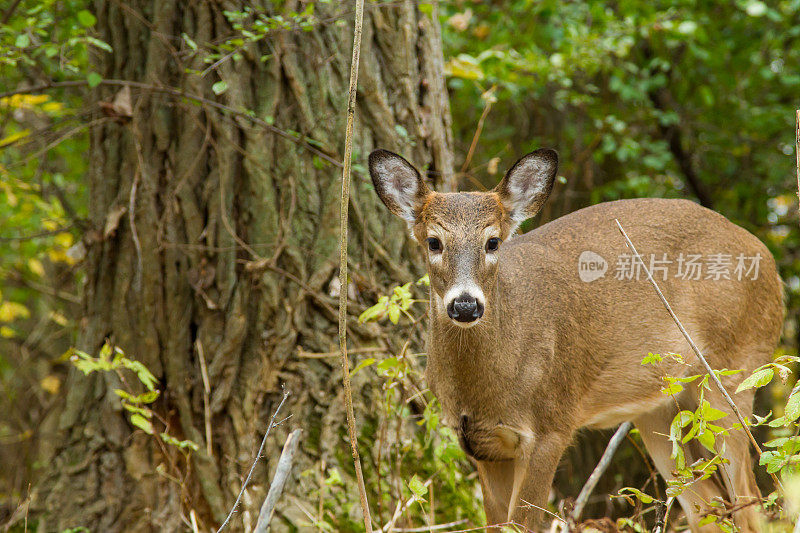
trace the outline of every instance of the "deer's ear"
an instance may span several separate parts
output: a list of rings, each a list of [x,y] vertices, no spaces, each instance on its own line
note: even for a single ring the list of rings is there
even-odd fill
[[[372,152],[369,156],[369,169],[376,192],[382,201],[392,213],[411,223],[415,221],[419,208],[429,191],[418,171],[409,162],[399,155],[386,150],[379,149]]]
[[[508,210],[512,220],[518,224],[536,214],[550,195],[557,172],[558,164],[558,156],[556,151],[549,149],[539,149],[526,155],[516,162],[497,186],[495,190],[504,206]]]

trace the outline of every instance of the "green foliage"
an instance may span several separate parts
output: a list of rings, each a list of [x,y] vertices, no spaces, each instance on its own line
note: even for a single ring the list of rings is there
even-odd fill
[[[381,296],[376,304],[363,311],[358,319],[360,323],[375,321],[379,321],[387,316],[393,324],[398,324],[402,312],[406,316],[414,322],[414,318],[410,315],[409,310],[412,304],[425,302],[428,300],[414,300],[411,291],[412,282],[409,282],[403,285],[394,287],[390,295]],[[427,274],[415,282],[419,285],[428,286],[429,282]]]
[[[695,388],[699,395],[696,410],[680,410],[671,423],[669,437],[672,447],[671,457],[675,462],[675,478],[667,481],[667,496],[677,496],[690,489],[694,483],[711,477],[727,460],[723,458],[724,438],[734,431],[745,431],[740,423],[735,422],[726,427],[728,413],[714,407],[705,399],[706,392],[711,390],[708,373],[682,377],[662,376],[666,384],[662,392],[673,396],[683,392],[683,383],[695,383]],[[754,416],[756,423],[747,422],[749,426],[768,424],[778,436],[763,444],[765,449],[759,457],[759,464],[770,474],[779,474],[784,481],[794,479],[800,474],[800,422],[800,382],[796,383],[786,400],[784,415],[769,421],[771,413],[764,417]],[[757,368],[741,382],[736,392],[767,386],[777,374],[785,385],[791,373],[790,365],[800,361],[799,357],[782,354],[773,361]],[[713,508],[719,508],[703,518],[701,524],[715,523],[722,531],[734,531],[735,527],[721,502],[707,502]],[[709,458],[701,458],[688,465],[685,446],[692,441],[696,442],[711,454]],[[654,498],[634,488],[624,488],[618,493],[633,505],[632,494],[642,503],[651,503]],[[649,353],[642,360],[643,365],[650,364],[662,369],[665,357],[659,354]],[[777,502],[781,494],[777,491],[765,498],[764,505],[777,507],[779,516],[786,512]],[[735,375],[739,370],[713,370],[717,377]],[[683,358],[676,354],[669,354],[669,358],[678,363],[685,364]]]
[[[12,318],[0,308],[1,337],[23,337],[30,326],[26,324],[27,317],[49,320],[52,329],[68,328],[67,333],[71,335],[74,324],[69,321],[68,305],[78,299],[72,295],[79,275],[73,268],[83,255],[79,228],[87,215],[85,199],[88,141],[81,95],[53,92],[46,94],[17,94],[0,99],[0,284],[5,302],[26,307],[28,312],[16,312]],[[87,1],[24,0],[15,5],[7,24],[0,24],[0,92],[43,82],[87,77],[88,51],[109,52],[110,47],[92,35],[96,20]],[[55,300],[41,296],[47,292],[65,296]]]
[[[75,367],[86,375],[96,372],[114,372],[119,377],[121,382],[127,386],[127,382],[122,371],[127,370],[133,374],[145,391],[137,394],[119,388],[112,390],[120,399],[121,406],[128,412],[131,424],[149,435],[156,435],[154,424],[155,412],[148,406],[154,403],[160,395],[160,391],[155,388],[157,381],[151,372],[141,362],[128,358],[121,349],[106,342],[101,348],[98,357],[94,357],[80,350],[72,348],[65,356]],[[175,447],[186,453],[200,449],[197,444],[189,440],[179,440],[164,431],[158,433],[158,437],[165,443]]]

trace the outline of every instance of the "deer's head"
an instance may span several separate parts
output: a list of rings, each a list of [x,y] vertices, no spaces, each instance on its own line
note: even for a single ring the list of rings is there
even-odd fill
[[[414,166],[397,154],[384,150],[376,150],[369,155],[370,172],[377,194],[390,211],[408,222],[412,235],[425,250],[434,303],[433,313],[445,314],[460,327],[470,327],[478,323],[486,310],[492,307],[491,297],[497,273],[498,255],[502,250],[503,242],[513,234],[521,222],[537,213],[549,195],[557,172],[558,156],[554,150],[539,149],[521,158],[507,173],[494,190],[488,192],[438,193],[429,189]]]

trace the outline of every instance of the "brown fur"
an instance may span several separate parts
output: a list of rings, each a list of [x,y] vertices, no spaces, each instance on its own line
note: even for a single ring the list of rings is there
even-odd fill
[[[693,353],[643,274],[638,281],[614,279],[616,257],[629,252],[613,221],[618,219],[644,258],[665,253],[672,261],[681,253],[762,255],[758,279],[685,281],[674,277],[674,263],[666,280],[657,278],[663,293],[714,369],[752,369],[771,359],[783,322],[782,288],[772,255],[756,237],[714,212],[686,200],[640,199],[602,203],[573,213],[512,239],[514,224],[503,184],[494,192],[440,194],[426,190],[420,178],[412,232],[423,246],[432,231],[442,240],[441,258],[428,262],[431,284],[427,382],[443,407],[445,422],[457,429],[464,449],[476,460],[489,524],[513,520],[534,528],[542,513],[530,505],[545,507],[556,465],[574,433],[580,427],[611,427],[629,419],[635,423],[662,476],[672,477],[671,445],[665,437],[678,406],[660,391],[663,376],[704,373]],[[722,476],[727,492],[711,481],[697,483],[679,499],[695,532],[704,506],[719,495],[734,503],[760,496],[752,471],[747,440],[742,431],[732,431],[725,441],[725,456],[730,462]],[[468,276],[485,294],[485,314],[470,328],[459,327],[446,314],[442,298],[458,277]],[[578,256],[589,249],[608,261],[606,276],[588,283],[578,277]],[[657,366],[639,364],[648,352],[683,354],[689,366],[666,360]],[[734,517],[742,531],[759,530],[756,507],[748,506]],[[494,263],[486,259],[485,244],[487,226],[503,240]],[[689,386],[678,397],[681,408],[694,409],[698,392]],[[733,396],[745,416],[751,415],[753,391]],[[705,396],[718,410],[731,411],[713,390]],[[730,393],[749,373],[744,372],[724,379]],[[735,422],[733,414],[721,421],[728,427]],[[544,197],[533,199],[541,207]]]

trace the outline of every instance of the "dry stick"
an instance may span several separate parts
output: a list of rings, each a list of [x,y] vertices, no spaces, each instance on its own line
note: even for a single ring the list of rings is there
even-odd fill
[[[574,508],[571,514],[572,520],[578,523],[589,497],[611,462],[617,449],[629,432],[632,426],[631,422],[623,422],[619,427],[610,440],[600,460],[583,487],[576,500]]]
[[[203,385],[203,393],[204,415],[206,443],[206,450],[210,458],[213,452],[212,439],[210,400],[210,381],[208,375],[207,368],[204,356],[204,352],[202,344],[199,338],[197,338],[195,344],[200,364],[201,374]]]
[[[229,522],[237,507],[251,478],[256,465],[258,462],[261,456],[271,429],[276,426],[275,420],[277,416],[288,396],[289,392],[284,390],[283,398],[276,409],[271,418],[270,423],[266,430],[257,454],[254,460],[247,476],[243,483],[240,491],[234,504],[225,520],[219,528],[216,533],[220,533]]]
[[[477,124],[475,132],[468,151],[467,157],[466,157],[461,169],[461,173],[465,173],[469,167],[478,141],[482,131],[485,120],[493,104],[492,95],[495,89],[495,85],[487,91],[488,97],[485,101],[485,105]]]
[[[279,459],[274,476],[267,495],[261,507],[254,533],[266,533],[274,511],[275,506],[282,492],[288,476],[291,470],[293,458],[298,448],[300,434],[303,429],[296,429],[290,433],[286,441]]]
[[[674,321],[696,355],[706,370],[711,379],[715,384],[735,414],[757,452],[761,457],[762,451],[749,428],[747,422],[731,397],[728,393],[717,375],[713,370],[676,315],[643,261],[618,219],[614,219],[617,225],[628,246],[647,275],[649,280],[655,289],[664,306]],[[783,486],[775,474],[770,474],[777,487],[783,490]]]
[[[356,436],[346,339],[347,329],[347,303],[348,289],[347,260],[349,192],[352,151],[352,143],[357,87],[357,83],[363,22],[364,0],[356,0],[353,47],[350,74],[343,164],[340,212],[340,261],[339,278],[340,286],[338,319],[339,323],[338,328],[344,391],[344,400],[347,418],[348,430],[364,523],[367,533],[372,533],[372,523],[362,471]]]

